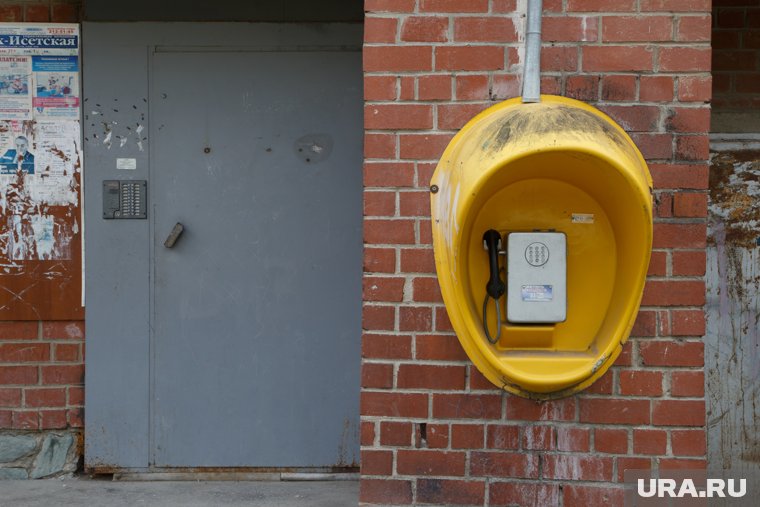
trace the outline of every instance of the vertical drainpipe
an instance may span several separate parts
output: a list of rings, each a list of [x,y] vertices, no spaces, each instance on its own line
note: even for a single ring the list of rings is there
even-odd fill
[[[541,37],[542,0],[528,0],[527,17],[526,23],[527,27],[525,42],[525,62],[523,70],[522,91],[522,103],[529,103],[540,102],[540,61]]]

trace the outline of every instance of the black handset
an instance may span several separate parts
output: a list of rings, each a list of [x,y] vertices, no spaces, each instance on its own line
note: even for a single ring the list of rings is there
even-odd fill
[[[500,276],[499,262],[498,258],[501,245],[501,235],[497,230],[490,229],[484,233],[483,238],[484,245],[488,252],[489,262],[489,279],[486,285],[486,294],[483,305],[483,326],[487,339],[493,344],[498,343],[501,333],[501,319],[499,299],[503,296],[506,290],[506,285]],[[487,306],[489,299],[494,299],[497,318],[497,332],[495,338],[492,338],[488,329],[487,318]]]

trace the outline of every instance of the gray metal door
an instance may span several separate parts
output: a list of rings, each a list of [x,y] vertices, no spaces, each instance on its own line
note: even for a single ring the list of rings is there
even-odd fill
[[[153,386],[152,409],[155,466],[322,466],[357,463],[358,379],[361,298],[359,293],[361,207],[361,94],[360,53],[337,52],[212,52],[162,52],[154,54],[152,94],[153,137],[152,214],[154,225]],[[185,229],[173,248],[164,247],[164,241],[178,221]]]
[[[330,467],[358,464],[359,380],[361,328],[362,115],[361,24],[155,23],[85,23],[83,27],[86,271],[87,328],[85,466],[94,471],[148,471],[179,467]],[[104,181],[147,181],[147,218],[103,219]],[[186,228],[171,249],[163,243],[178,221]]]

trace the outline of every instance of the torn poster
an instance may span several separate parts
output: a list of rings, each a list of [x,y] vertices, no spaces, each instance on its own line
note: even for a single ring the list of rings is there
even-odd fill
[[[51,117],[60,117],[70,119],[79,119],[79,108],[80,102],[79,93],[78,58],[74,56],[32,56],[32,68],[35,84],[33,100],[34,114],[36,118]]]

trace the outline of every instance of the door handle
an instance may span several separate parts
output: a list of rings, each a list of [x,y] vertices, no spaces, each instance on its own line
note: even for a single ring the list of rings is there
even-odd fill
[[[173,248],[175,244],[184,231],[184,227],[181,223],[177,222],[169,234],[164,243],[165,248]]]

